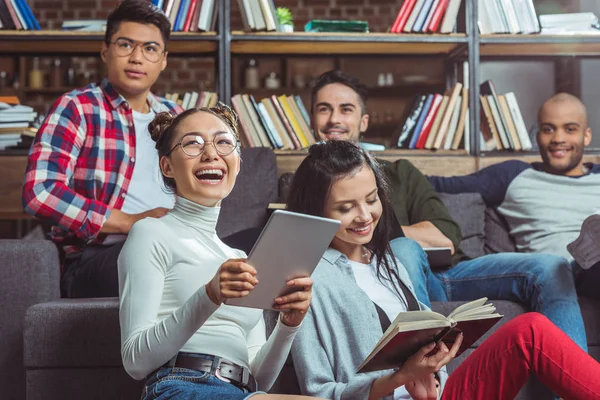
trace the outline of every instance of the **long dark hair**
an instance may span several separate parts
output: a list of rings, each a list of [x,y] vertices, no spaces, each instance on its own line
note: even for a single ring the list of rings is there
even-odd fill
[[[357,173],[362,167],[367,166],[373,171],[378,191],[378,196],[382,205],[382,214],[373,234],[372,240],[365,246],[373,253],[377,261],[377,277],[384,284],[384,280],[391,283],[399,298],[403,301],[402,292],[398,285],[399,279],[396,262],[392,254],[389,243],[393,223],[397,223],[394,217],[389,195],[389,189],[386,177],[380,165],[364,150],[351,142],[345,141],[332,140],[327,142],[320,142],[310,147],[308,155],[297,169],[290,188],[287,201],[287,210],[295,212],[318,216],[324,216],[326,200],[334,183],[339,180]]]

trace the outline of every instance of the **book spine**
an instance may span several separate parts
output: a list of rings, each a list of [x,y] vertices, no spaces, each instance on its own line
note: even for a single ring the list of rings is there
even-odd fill
[[[440,94],[435,94],[432,105],[429,111],[424,123],[422,132],[416,145],[416,149],[423,149],[429,135],[433,122],[441,103],[443,96]]]
[[[446,12],[449,2],[449,0],[441,0],[440,4],[438,6],[429,26],[427,31],[432,33],[437,31],[439,27],[445,12]]]
[[[301,150],[302,146],[291,125],[281,105],[277,96],[272,94],[271,99],[273,104],[277,112],[287,131],[290,138],[294,144],[294,147]]]
[[[431,107],[434,98],[433,94],[428,95],[424,106],[419,116],[419,118],[409,145],[409,149],[414,149],[416,145],[420,135],[422,131],[422,128],[428,113]]]
[[[407,21],[402,30],[403,32],[408,33],[412,31],[414,25],[419,13],[423,7],[425,0],[417,0],[417,1]]]
[[[423,108],[425,101],[427,97],[423,95],[419,95],[416,100],[413,108],[410,112],[403,125],[396,144],[397,148],[403,148],[408,147],[409,140],[411,133],[415,127],[420,113]]]
[[[198,0],[190,0],[190,3],[183,27],[183,31],[186,32],[190,32],[192,20],[193,20],[195,13]]]
[[[452,33],[456,24],[458,14],[462,0],[450,0],[441,26],[440,33],[447,34]]]
[[[422,29],[428,16],[434,2],[434,0],[425,0],[425,2],[418,16],[412,29],[413,32],[420,32]]]
[[[403,4],[391,29],[391,33],[400,33],[404,27],[404,25],[408,19],[413,8],[417,0],[404,0]]]

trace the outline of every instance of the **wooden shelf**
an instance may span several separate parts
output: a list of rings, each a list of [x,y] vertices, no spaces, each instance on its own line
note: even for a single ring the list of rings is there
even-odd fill
[[[39,56],[46,54],[59,55],[82,54],[80,55],[99,54],[104,37],[104,33],[100,32],[44,31],[0,31],[0,54],[29,54]],[[177,32],[172,34],[168,46],[169,55],[200,54],[213,53],[217,51],[218,43],[218,37],[216,33],[187,33]]]
[[[22,91],[27,94],[61,94],[69,92],[75,89],[77,87],[75,86],[71,87],[54,87],[34,88],[30,88],[28,87],[22,88]],[[86,85],[82,85],[80,86],[84,86]]]
[[[367,88],[370,97],[378,96],[385,97],[410,97],[414,96],[415,92],[429,92],[444,91],[445,83],[440,81],[423,81],[425,82],[405,83],[397,83],[392,86],[374,87]],[[255,89],[240,88],[233,93],[246,94],[251,94],[258,98],[270,97],[272,95],[310,95],[312,92],[312,88],[298,88],[283,87],[276,89],[261,88]]]
[[[231,50],[232,54],[283,54],[306,55],[379,54],[400,55],[404,54],[419,55],[448,55],[456,51],[459,46],[466,47],[468,38],[464,34],[444,35],[432,34],[428,35],[408,34],[374,33],[313,33],[299,32],[289,33],[271,32],[255,33],[233,32],[232,37]]]
[[[600,55],[600,35],[485,35],[480,37],[480,55],[483,57],[528,57],[551,56],[596,56]]]
[[[389,161],[395,161],[399,159],[407,159],[425,174],[430,175],[448,176],[453,175],[464,175],[476,172],[477,168],[477,157],[469,156],[467,152],[463,150],[438,150],[440,151],[420,150],[389,149],[384,151],[374,151],[370,153],[378,159]],[[294,172],[307,154],[306,150],[299,151],[281,150],[276,150],[278,169],[278,175],[288,172]]]

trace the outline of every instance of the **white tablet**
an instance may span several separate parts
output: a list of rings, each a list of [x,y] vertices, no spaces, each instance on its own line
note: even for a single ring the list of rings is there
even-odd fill
[[[249,255],[247,262],[257,270],[257,278],[259,283],[247,297],[225,300],[226,304],[231,305],[263,309],[273,309],[274,299],[294,291],[287,286],[287,281],[300,277],[310,276],[334,237],[340,226],[340,222],[336,220],[313,216],[281,210],[275,210],[271,216]]]

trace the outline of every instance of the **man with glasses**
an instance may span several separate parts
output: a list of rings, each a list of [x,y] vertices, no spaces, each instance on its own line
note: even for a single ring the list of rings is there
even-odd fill
[[[109,15],[100,57],[107,67],[107,77],[99,84],[92,84],[64,95],[57,100],[40,128],[30,151],[23,191],[23,203],[25,210],[52,225],[51,238],[65,254],[61,284],[62,297],[95,297],[118,296],[117,258],[126,236],[135,222],[146,217],[160,218],[174,205],[174,197],[164,187],[158,168],[158,156],[148,130],[148,124],[161,110],[177,114],[182,110],[175,104],[153,95],[149,90],[167,64],[167,43],[170,33],[170,22],[161,11],[146,0],[125,0]]]

